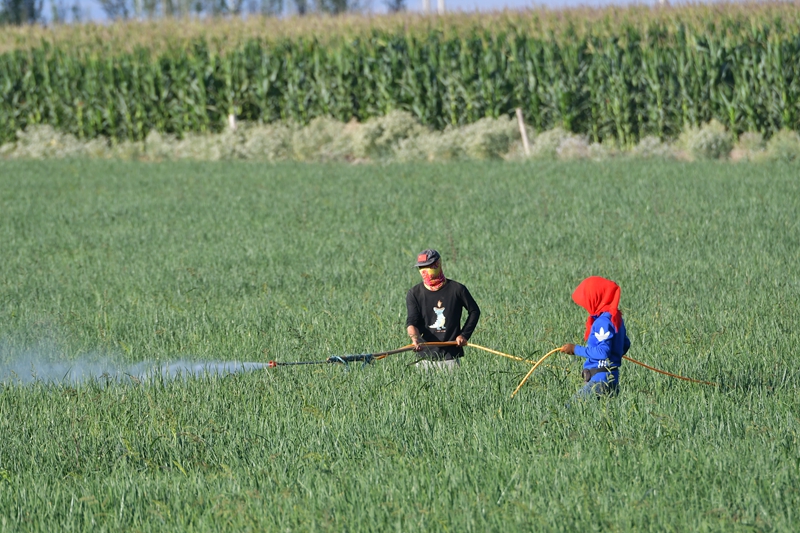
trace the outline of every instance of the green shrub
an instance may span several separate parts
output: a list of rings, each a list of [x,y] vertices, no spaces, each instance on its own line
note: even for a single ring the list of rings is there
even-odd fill
[[[433,137],[430,133],[426,133],[416,137],[412,137],[400,140],[393,153],[392,159],[400,162],[423,161],[427,160],[428,156],[427,152],[423,148],[425,139]]]
[[[733,142],[730,134],[720,122],[713,118],[711,121],[699,127],[688,127],[681,134],[678,140],[678,146],[692,159],[714,159],[727,158],[733,148]]]
[[[765,142],[762,134],[757,132],[745,132],[739,136],[738,140],[730,154],[730,158],[735,161],[756,161],[765,158]]]
[[[766,155],[769,159],[780,160],[790,162],[796,161],[800,159],[800,135],[795,131],[783,129],[778,132],[770,138],[766,145]]]
[[[569,136],[569,133],[559,127],[539,134],[533,139],[531,149],[531,157],[535,159],[556,159],[558,154],[557,151],[563,140]]]
[[[352,155],[352,129],[348,129],[345,124],[328,117],[319,117],[314,119],[305,127],[296,129],[292,136],[292,154],[294,159],[298,161],[330,161],[343,160]]]
[[[674,152],[672,148],[669,144],[664,142],[659,138],[655,136],[647,136],[640,140],[640,142],[632,149],[630,154],[632,157],[645,159],[654,158],[670,158],[674,157]]]
[[[590,160],[597,161],[603,161],[617,156],[619,153],[616,147],[611,143],[593,143],[588,146],[587,155]]]
[[[98,155],[98,151],[104,153],[108,145],[106,139],[100,138],[88,143],[79,141],[74,135],[57,131],[51,125],[34,125],[23,131],[18,131],[16,135],[16,143],[10,143],[11,147],[4,149],[6,157],[12,158],[35,159],[53,159],[79,157],[83,157],[91,155]]]
[[[589,145],[587,140],[584,136],[569,135],[563,139],[556,150],[556,153],[559,160],[570,160],[585,159],[589,157]]]
[[[233,132],[226,130],[217,135],[210,135],[190,134],[175,142],[173,149],[173,159],[188,159],[214,161],[238,159],[244,157],[240,149],[243,144],[241,135],[237,132]]]
[[[400,141],[423,134],[427,130],[418,123],[410,113],[396,110],[390,112],[385,116],[373,118],[363,124],[357,125],[354,129],[352,140],[354,155],[358,157],[383,158],[390,157],[394,152]]]
[[[463,132],[461,129],[448,127],[443,132],[429,131],[416,137],[411,137],[401,140],[395,152],[395,158],[399,161],[449,161],[461,159],[465,156]]]
[[[520,137],[516,121],[508,117],[499,118],[484,118],[463,128],[461,132],[461,139],[463,152],[468,158],[481,160],[488,159],[498,159],[508,152],[512,142]]]
[[[168,160],[175,158],[174,147],[176,141],[176,137],[172,135],[162,134],[154,130],[147,135],[143,142],[143,156],[148,159],[161,160]]]
[[[564,160],[582,159],[589,158],[592,152],[599,157],[604,157],[600,155],[601,149],[597,148],[590,150],[590,146],[586,137],[571,133],[559,127],[550,130],[546,131],[535,136],[532,143],[530,158],[537,159],[553,160],[557,159]]]
[[[757,132],[747,132],[740,135],[736,148],[754,152],[765,150],[765,142],[762,134]]]
[[[145,160],[147,158],[144,152],[144,142],[125,141],[109,147],[108,158],[123,160],[127,161],[132,160]]]
[[[292,155],[292,139],[294,131],[289,125],[279,123],[260,125],[249,128],[242,128],[243,139],[241,148],[242,158],[268,161],[272,162],[290,159]]]
[[[183,137],[151,131],[144,140],[110,143],[103,137],[82,141],[69,134],[59,132],[49,125],[32,126],[18,133],[15,142],[0,145],[0,158],[40,159],[74,157],[156,161],[167,160],[183,160],[216,161],[220,160],[301,161],[434,161],[506,159],[521,160],[526,159],[516,121],[509,117],[485,118],[466,126],[446,128],[442,131],[430,130],[416,122],[410,114],[400,111],[361,124],[355,121],[344,123],[325,117],[315,119],[305,127],[292,123],[259,124],[240,122],[236,130],[202,134],[187,133]],[[728,134],[719,122],[713,121],[698,128],[688,128],[673,146],[653,135],[645,137],[629,151],[619,150],[613,142],[589,143],[586,137],[557,128],[532,137],[531,158],[555,160],[589,159],[599,161],[620,155],[636,158],[672,158],[684,156],[688,159],[715,159],[730,155],[732,160],[760,161],[766,159],[793,161],[800,159],[800,135],[790,130],[779,131],[766,143],[760,133],[745,133],[740,136],[733,151]]]

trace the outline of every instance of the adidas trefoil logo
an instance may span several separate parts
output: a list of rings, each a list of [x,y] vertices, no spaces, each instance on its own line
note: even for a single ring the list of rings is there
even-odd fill
[[[610,329],[609,331],[605,331],[603,327],[601,327],[599,331],[594,333],[594,335],[598,342],[601,342],[607,340],[611,335]]]

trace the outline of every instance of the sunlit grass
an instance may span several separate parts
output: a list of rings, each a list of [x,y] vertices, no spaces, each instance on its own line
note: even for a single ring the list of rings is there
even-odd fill
[[[454,374],[424,374],[407,367],[411,355],[396,355],[373,365],[302,367],[145,384],[117,383],[4,385],[0,393],[0,528],[7,531],[64,529],[207,530],[494,530],[793,530],[800,501],[797,372],[793,364],[800,307],[798,181],[790,166],[615,162],[605,164],[301,165],[0,162],[0,343],[0,366],[34,356],[45,361],[108,358],[125,363],[177,360],[292,361],[393,348],[404,344],[405,292],[419,277],[411,266],[416,252],[432,245],[443,253],[445,273],[467,285],[484,311],[474,342],[532,359],[560,343],[580,341],[585,317],[568,295],[585,275],[604,275],[619,282],[634,358],[680,374],[720,382],[718,389],[680,382],[625,364],[619,398],[564,408],[579,384],[578,361],[557,355],[510,401],[509,395],[529,366],[469,349],[462,368]]]

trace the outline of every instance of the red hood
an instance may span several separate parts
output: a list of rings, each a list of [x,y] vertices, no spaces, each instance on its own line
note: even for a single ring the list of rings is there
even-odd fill
[[[591,276],[581,282],[572,294],[572,299],[589,313],[586,325],[585,340],[589,338],[594,320],[601,314],[605,312],[610,313],[612,322],[617,331],[620,330],[622,319],[621,314],[618,308],[620,296],[620,287],[614,282],[598,276]]]

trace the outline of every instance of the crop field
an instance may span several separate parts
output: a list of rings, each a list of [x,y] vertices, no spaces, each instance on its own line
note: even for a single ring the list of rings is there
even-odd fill
[[[381,165],[210,163],[132,163],[77,161],[0,163],[0,531],[316,531],[796,531],[800,522],[800,373],[795,367],[800,319],[800,181],[792,165],[613,161],[602,163],[476,163]],[[416,253],[429,246],[442,252],[445,275],[467,285],[483,310],[473,342],[532,360],[564,342],[581,342],[586,313],[569,299],[573,288],[588,275],[602,275],[619,282],[633,358],[685,376],[716,382],[716,387],[683,382],[625,363],[619,397],[566,405],[580,385],[580,359],[556,354],[511,400],[510,393],[531,366],[468,348],[461,368],[452,373],[425,373],[409,365],[414,356],[402,353],[363,367],[359,364],[283,367],[242,372],[145,379],[131,371],[146,364],[294,361],[392,349],[405,345],[405,293],[420,277],[412,266]],[[78,369],[94,378],[73,381]]]
[[[537,133],[559,127],[598,141],[630,147],[649,135],[672,140],[685,130],[715,119],[735,137],[747,132],[770,137],[782,130],[800,131],[800,29],[800,1],[787,2],[731,3],[651,9],[646,7],[517,12],[461,14],[443,17],[399,16],[291,19],[253,18],[247,21],[171,21],[13,30],[0,35],[0,145],[16,142],[31,126],[46,125],[82,140],[96,140],[101,144],[144,141],[153,133],[179,136],[225,131],[232,116],[241,123],[306,125],[320,116],[362,123],[398,110],[410,113],[419,123],[438,131],[476,123],[482,119],[513,116],[519,107],[528,123]]]

